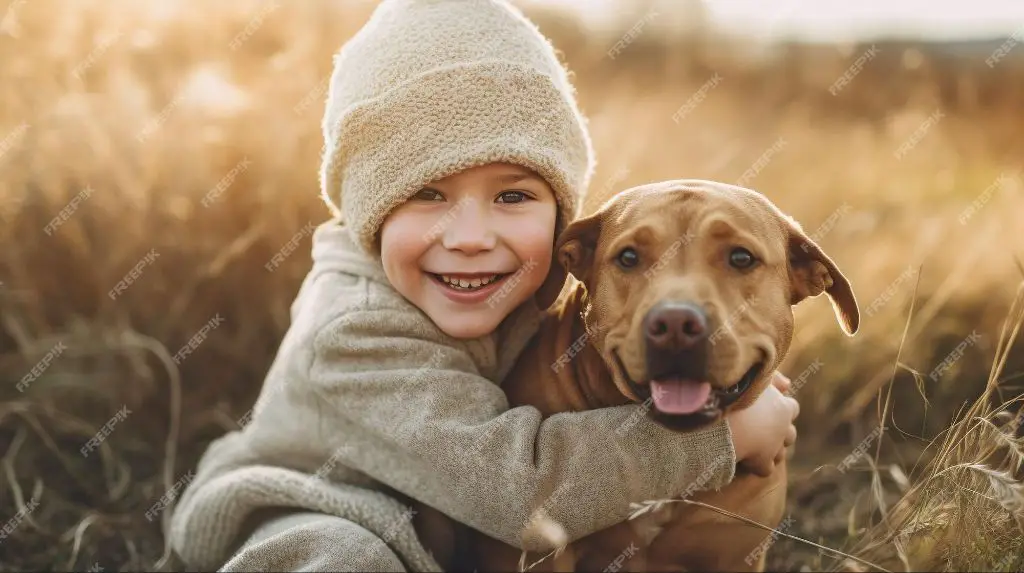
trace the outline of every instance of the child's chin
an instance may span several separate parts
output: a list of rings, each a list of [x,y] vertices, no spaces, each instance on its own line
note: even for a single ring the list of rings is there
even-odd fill
[[[432,320],[449,336],[459,339],[474,339],[491,334],[498,328],[502,317],[499,309],[487,309],[482,311],[466,313],[462,316],[454,316],[450,313],[443,316],[431,316]]]

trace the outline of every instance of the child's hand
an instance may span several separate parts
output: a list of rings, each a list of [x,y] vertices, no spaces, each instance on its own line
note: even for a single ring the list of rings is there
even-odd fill
[[[793,444],[796,438],[796,427],[792,424],[799,412],[799,406],[796,400],[783,394],[791,385],[790,379],[775,371],[772,382],[750,407],[730,413],[727,418],[732,434],[737,461],[745,469],[759,476],[768,476],[773,471],[775,464],[784,458],[786,447]]]

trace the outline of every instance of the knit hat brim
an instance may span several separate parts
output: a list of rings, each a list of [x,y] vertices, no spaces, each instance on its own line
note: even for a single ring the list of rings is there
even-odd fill
[[[587,186],[593,170],[591,143],[578,109],[549,77],[531,68],[501,61],[485,61],[434,69],[372,99],[364,100],[340,112],[334,125],[324,125],[326,143],[321,178],[322,197],[342,216],[354,239],[367,253],[379,254],[378,231],[387,215],[425,185],[472,167],[495,162],[513,163],[534,170],[550,184],[559,207],[555,236],[575,217],[576,194]]]

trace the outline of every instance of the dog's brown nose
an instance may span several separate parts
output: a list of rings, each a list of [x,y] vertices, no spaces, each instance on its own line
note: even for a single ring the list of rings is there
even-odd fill
[[[650,309],[645,318],[645,336],[650,345],[661,350],[672,351],[681,351],[693,348],[707,339],[708,335],[707,317],[701,309],[691,304],[675,302],[661,302]]]

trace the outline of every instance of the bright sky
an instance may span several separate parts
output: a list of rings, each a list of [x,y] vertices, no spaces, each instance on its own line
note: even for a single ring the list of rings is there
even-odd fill
[[[1015,34],[1024,38],[1024,0],[704,0],[713,21],[734,30],[751,32],[757,35],[770,35],[777,33],[815,39],[862,39],[885,33],[891,33],[902,36],[921,36],[933,38],[964,39]],[[532,0],[541,3],[556,3],[579,9],[583,15],[598,19],[609,14],[608,8],[624,5],[631,0]],[[679,0],[659,0],[667,6]]]

